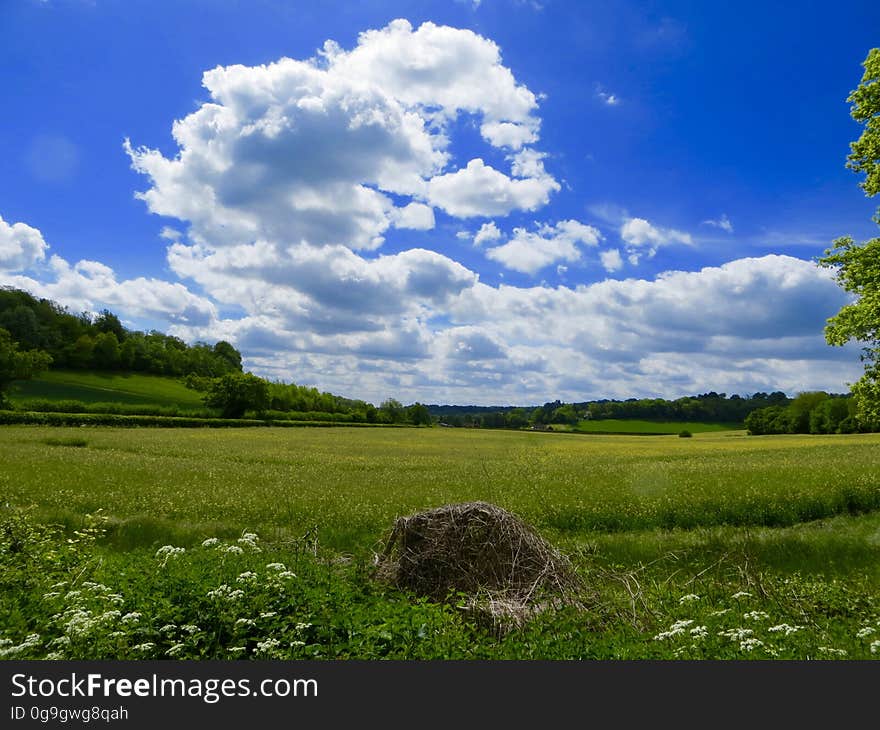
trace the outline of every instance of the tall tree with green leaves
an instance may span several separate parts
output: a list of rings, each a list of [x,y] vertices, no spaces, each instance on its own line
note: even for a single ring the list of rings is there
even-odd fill
[[[21,351],[17,342],[14,341],[7,330],[0,328],[0,408],[7,406],[6,390],[13,381],[18,380],[28,379],[48,368],[52,360],[49,354],[40,350]]]
[[[861,244],[856,244],[850,236],[838,238],[819,260],[819,265],[833,270],[839,285],[855,297],[828,321],[825,331],[827,343],[840,346],[852,341],[863,343],[862,359],[866,367],[862,378],[851,386],[857,405],[856,415],[862,426],[871,430],[880,430],[880,238],[875,238]],[[863,63],[865,71],[860,84],[849,96],[852,117],[865,126],[860,138],[852,144],[846,167],[866,175],[860,185],[869,198],[880,192],[880,48],[873,48]],[[880,225],[880,209],[873,219]]]

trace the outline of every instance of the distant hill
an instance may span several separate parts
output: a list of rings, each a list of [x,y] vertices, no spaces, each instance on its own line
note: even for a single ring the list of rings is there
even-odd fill
[[[87,404],[98,403],[121,403],[131,405],[177,406],[181,408],[203,408],[202,394],[188,388],[178,379],[156,375],[136,373],[116,373],[62,370],[46,372],[33,380],[15,382],[9,395],[14,404],[21,404],[30,400],[64,401],[79,401]]]

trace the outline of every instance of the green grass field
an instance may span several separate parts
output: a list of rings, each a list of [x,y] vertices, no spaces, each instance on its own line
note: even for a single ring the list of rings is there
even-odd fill
[[[183,408],[203,408],[201,394],[185,387],[181,381],[161,376],[132,373],[107,373],[58,370],[46,372],[33,380],[15,382],[10,395],[14,403],[32,399],[61,400],[75,400],[87,403],[103,403],[112,402],[134,405],[177,405]]]
[[[690,439],[443,429],[266,429],[237,431],[8,427],[0,429],[0,502],[7,504],[0,559],[0,656],[104,658],[121,657],[552,658],[875,658],[880,648],[880,435],[747,437],[739,433],[702,433]],[[599,598],[577,611],[552,612],[501,638],[478,628],[453,607],[419,601],[369,580],[370,562],[398,516],[448,503],[478,499],[493,502],[520,515],[566,552]],[[68,538],[39,525],[59,523]]]
[[[741,424],[708,423],[698,422],[668,422],[637,420],[604,419],[600,420],[582,420],[570,430],[584,433],[673,435],[685,430],[695,433],[719,432],[744,429]]]

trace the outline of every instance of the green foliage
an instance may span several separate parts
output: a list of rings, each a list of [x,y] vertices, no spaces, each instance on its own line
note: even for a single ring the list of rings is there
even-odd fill
[[[681,430],[678,435],[681,438],[690,438],[694,435],[690,431],[685,429],[686,430]]]
[[[270,402],[268,382],[250,373],[229,373],[215,380],[203,400],[207,406],[220,409],[224,418],[242,418],[248,409],[263,413],[269,406]]]
[[[863,343],[864,375],[851,388],[856,404],[855,417],[863,430],[880,430],[880,238],[874,238],[859,246],[849,236],[836,239],[833,245],[817,263],[834,271],[838,285],[855,297],[853,302],[843,306],[837,314],[829,319],[825,331],[826,340],[830,345],[840,346],[851,341]],[[851,153],[848,158],[847,167],[866,174],[865,180],[860,184],[869,198],[880,192],[880,49],[874,48],[869,53],[863,64],[865,71],[860,85],[852,91],[848,99],[852,104],[851,111],[852,118],[865,125],[861,137],[851,144]],[[880,225],[880,212],[874,219]]]
[[[880,48],[875,48],[870,50],[863,64],[865,70],[860,85],[852,91],[847,100],[852,104],[851,113],[852,119],[866,125],[859,139],[851,144],[851,153],[848,158],[847,167],[856,171],[865,173],[865,179],[861,184],[867,195],[872,196],[880,192]]]
[[[27,380],[49,367],[52,359],[48,353],[38,350],[20,351],[18,344],[14,341],[8,331],[0,328],[0,408],[6,405],[7,391],[10,384],[16,380]]]
[[[176,376],[194,373],[209,377],[216,377],[228,372],[241,372],[241,355],[228,342],[220,341],[213,346],[203,343],[188,345],[178,338],[154,331],[148,333],[126,330],[117,316],[105,309],[94,318],[87,313],[73,314],[54,302],[44,299],[37,299],[25,291],[0,286],[0,328],[6,328],[23,348],[38,348],[50,353],[54,368],[113,370],[119,369]]]
[[[433,421],[430,412],[426,406],[418,402],[406,408],[406,417],[409,423],[417,426],[422,425],[430,426]]]
[[[856,401],[852,398],[832,396],[822,391],[800,393],[787,407],[776,406],[758,410],[751,413],[746,419],[745,425],[751,435],[786,434],[820,434],[853,433],[863,430],[869,430],[861,426],[854,417]]]
[[[739,531],[721,546],[705,536],[648,562],[617,563],[615,547],[594,547],[574,554],[575,566],[601,597],[578,608],[551,609],[516,630],[499,636],[458,605],[427,602],[372,582],[366,560],[340,558],[305,538],[278,544],[246,529],[223,537],[204,535],[188,546],[160,542],[142,550],[118,551],[105,547],[110,521],[98,510],[68,532],[41,523],[21,510],[2,509],[0,517],[0,658],[65,660],[424,659],[871,659],[880,654],[880,597],[876,586],[856,571],[844,577],[769,569],[754,550],[762,543]],[[665,544],[661,537],[640,545],[657,554]]]

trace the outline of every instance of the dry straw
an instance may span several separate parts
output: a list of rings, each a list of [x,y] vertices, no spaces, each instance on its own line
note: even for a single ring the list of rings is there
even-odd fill
[[[502,632],[521,625],[531,617],[551,606],[579,603],[582,586],[568,559],[519,518],[506,510],[486,502],[469,502],[444,506],[397,519],[383,552],[377,559],[377,577],[395,586],[433,600],[444,601],[451,597],[479,620]]]

